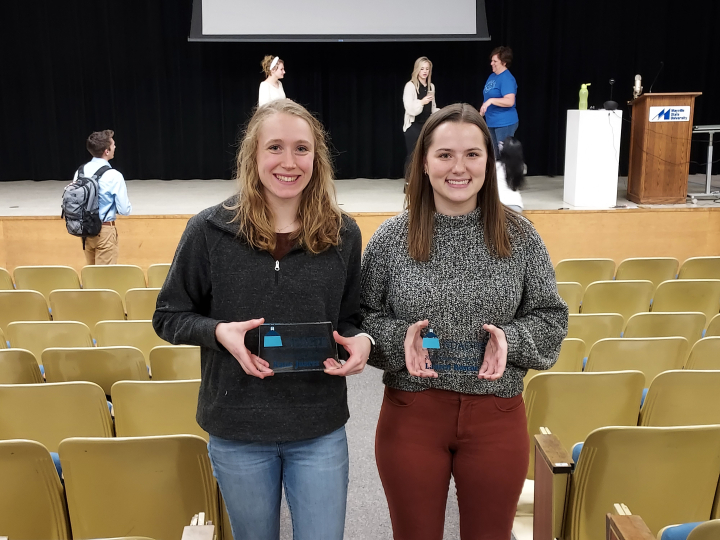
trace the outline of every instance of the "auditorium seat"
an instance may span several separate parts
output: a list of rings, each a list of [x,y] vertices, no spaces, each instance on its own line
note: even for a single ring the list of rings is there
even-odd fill
[[[183,346],[166,345],[153,347],[150,353],[150,367],[154,381],[199,379],[201,376],[201,367],[200,348],[193,346]]]
[[[570,314],[575,314],[579,313],[583,292],[583,288],[578,282],[558,282],[557,287],[558,293],[568,306]]]
[[[78,275],[74,268],[67,266],[49,266],[20,266],[16,268],[13,273],[16,284],[18,290],[34,290],[41,293],[49,303],[49,296],[52,291],[58,289],[80,289],[80,280]]]
[[[115,383],[112,388],[112,399],[115,416],[116,433],[118,437],[133,437],[159,435],[188,434],[199,436],[207,440],[209,435],[197,424],[196,417],[200,379],[181,381],[123,381]]]
[[[688,341],[682,337],[666,337],[662,338],[611,338],[598,341],[591,349],[585,370],[589,372],[598,372],[632,370],[637,370],[644,373],[647,388],[658,374],[669,370],[682,369],[688,355],[689,349]]]
[[[0,291],[0,329],[6,329],[9,323],[17,321],[50,321],[50,316],[46,300],[39,292],[27,290],[9,290],[7,291]]]
[[[154,264],[149,266],[147,272],[147,277],[148,287],[155,288],[161,288],[163,285],[169,271],[171,265],[168,263],[164,263],[160,264]]]
[[[156,333],[150,320],[138,321],[108,320],[104,320],[96,323],[94,333],[98,346],[106,347],[109,346],[128,346],[135,347],[143,352],[147,367],[150,366],[150,361],[149,356],[152,349],[157,346],[169,345],[169,343],[161,339]]]
[[[583,368],[583,361],[586,349],[585,344],[582,340],[575,338],[565,338],[562,343],[560,351],[556,363],[548,370],[539,370],[529,369],[523,380],[525,388],[530,379],[539,373],[558,372],[581,372]]]
[[[604,281],[613,279],[615,272],[615,262],[611,259],[566,259],[559,262],[555,269],[556,277],[556,282],[576,282],[580,283],[584,291],[590,283],[597,281]]]
[[[125,295],[125,304],[127,312],[127,320],[151,320],[154,315],[159,288],[137,288],[128,290]]]
[[[640,413],[638,425],[662,427],[667,426],[680,426],[720,424],[720,371],[678,370],[673,370],[661,373],[655,377],[650,385]]]
[[[720,257],[713,256],[709,257],[695,257],[687,259],[682,265],[679,270],[678,279],[720,279]]]
[[[589,354],[590,350],[595,343],[601,339],[608,338],[621,337],[624,321],[622,314],[607,313],[603,314],[574,314],[569,315],[567,338],[578,338],[584,341],[586,349],[585,355]]]
[[[3,349],[7,348],[7,341],[4,333],[1,327],[0,329],[0,349]]]
[[[9,272],[4,268],[0,267],[0,290],[13,290],[14,286],[12,278]]]
[[[8,325],[6,335],[11,347],[26,349],[33,353],[39,364],[42,360],[42,353],[46,348],[55,347],[93,347],[93,340],[89,329],[84,323],[73,321],[49,321],[47,322],[15,322]]]
[[[213,476],[205,439],[191,435],[129,438],[73,438],[65,440],[60,444],[59,452],[65,478],[65,485],[70,521],[74,538],[107,538],[131,533],[159,539],[179,539],[194,513],[204,512],[207,520],[217,524],[219,520],[217,485]]]
[[[686,524],[672,525],[665,527],[658,533],[658,540],[716,540],[720,539],[720,519],[714,519],[712,520]]]
[[[63,487],[48,449],[38,442],[27,440],[0,441],[0,476],[2,483],[0,490],[0,534],[11,539],[71,540]]]
[[[88,382],[70,382],[21,385],[0,385],[0,439],[27,439],[40,442],[51,452],[56,452],[61,441],[69,437],[113,437],[112,421],[104,392],[98,385]]]
[[[720,311],[720,280],[674,280],[664,282],[658,286],[653,299],[652,311],[661,312],[686,312],[690,311],[706,313],[707,323]]]
[[[685,365],[685,370],[720,370],[720,337],[716,336],[704,338],[696,342],[692,348]]]
[[[623,371],[606,373],[541,373],[532,378],[529,382],[524,395],[527,412],[528,432],[532,442],[534,435],[540,434],[540,427],[547,427],[556,435],[565,448],[570,449],[576,443],[584,441],[590,432],[598,428],[608,426],[636,426],[644,383],[644,375],[638,371]],[[531,448],[530,464],[528,478],[532,480],[534,472],[533,462],[534,448]]]
[[[121,297],[116,291],[108,289],[84,289],[80,290],[55,290],[50,295],[50,304],[54,320],[65,321],[81,321],[90,328],[94,328],[97,322],[104,320],[125,320],[125,313]]]
[[[704,337],[711,337],[720,336],[720,314],[713,316],[709,323],[708,323],[706,332]]]
[[[86,381],[95,383],[103,389],[105,395],[109,396],[113,384],[118,381],[127,380],[148,381],[149,377],[143,354],[135,347],[119,347],[61,348],[49,348],[42,352],[42,360],[45,370],[46,382],[55,382]]]
[[[573,474],[564,461],[572,462],[566,451],[558,449],[559,441],[552,433],[535,437],[540,459],[536,459],[535,486],[535,524],[549,524],[541,532],[536,529],[534,539],[558,538],[562,540],[606,540],[605,516],[621,500],[644,519],[652,534],[657,534],[661,528],[669,524],[701,521],[709,519],[720,474],[720,425],[682,427],[608,427],[597,429],[588,435]]]
[[[145,276],[141,268],[135,265],[89,265],[82,268],[81,273],[82,285],[84,289],[110,289],[116,291],[123,300],[126,293],[129,289],[146,287]]]
[[[609,281],[597,281],[592,283],[587,287],[583,296],[581,309],[583,314],[602,313],[620,313],[626,321],[635,313],[649,312],[654,288],[652,282],[645,280],[633,280],[617,281],[611,280]]]
[[[623,260],[617,268],[615,280],[648,280],[652,282],[655,288],[664,281],[676,279],[678,271],[679,262],[676,258],[666,257],[658,257],[654,258],[631,258]]]
[[[0,384],[35,384],[44,382],[37,360],[31,352],[24,349],[6,349],[2,348],[0,351]]]
[[[691,346],[701,338],[706,321],[706,316],[700,312],[651,312],[649,313],[639,313],[631,317],[627,322],[623,336],[628,338],[647,337],[666,337],[681,336],[686,338]]]

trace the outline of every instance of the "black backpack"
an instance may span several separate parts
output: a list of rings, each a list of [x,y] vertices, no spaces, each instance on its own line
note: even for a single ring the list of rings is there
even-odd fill
[[[97,236],[100,232],[102,227],[102,221],[99,214],[99,179],[106,172],[112,168],[108,165],[104,166],[99,169],[90,177],[84,175],[83,171],[85,165],[81,165],[78,170],[76,179],[65,188],[62,196],[61,209],[69,234],[83,238],[83,250],[85,246],[85,238]]]

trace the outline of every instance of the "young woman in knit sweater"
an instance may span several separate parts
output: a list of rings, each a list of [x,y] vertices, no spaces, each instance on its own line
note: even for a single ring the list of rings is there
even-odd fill
[[[567,329],[568,309],[557,293],[553,268],[544,244],[530,222],[499,203],[495,162],[489,131],[478,112],[468,104],[454,104],[430,116],[423,129],[408,174],[407,211],[383,223],[368,244],[364,255],[361,280],[363,328],[377,340],[368,363],[384,370],[385,393],[376,434],[376,460],[388,502],[395,540],[441,540],[450,475],[457,485],[462,540],[509,539],[517,503],[527,471],[529,454],[522,381],[527,369],[548,369],[554,364]]]

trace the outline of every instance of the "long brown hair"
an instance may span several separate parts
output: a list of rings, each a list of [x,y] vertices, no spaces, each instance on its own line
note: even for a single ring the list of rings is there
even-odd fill
[[[476,125],[482,132],[485,140],[487,157],[484,183],[477,196],[477,201],[484,230],[484,240],[489,251],[498,257],[505,258],[511,256],[511,245],[507,222],[515,223],[519,228],[519,218],[517,214],[503,206],[499,199],[496,172],[495,158],[490,134],[484,120],[475,108],[468,104],[460,103],[447,106],[430,116],[423,126],[413,153],[407,177],[408,185],[405,204],[408,211],[409,224],[408,239],[408,250],[411,257],[418,261],[429,261],[434,229],[435,210],[434,194],[428,175],[424,173],[425,160],[432,142],[434,130],[446,122],[468,123]]]
[[[325,131],[319,121],[302,106],[288,99],[273,100],[257,109],[246,127],[237,155],[236,168],[236,178],[239,188],[238,203],[227,208],[236,212],[232,221],[239,223],[239,234],[254,248],[272,252],[276,246],[276,238],[273,214],[266,200],[257,165],[258,137],[263,122],[272,115],[282,113],[299,117],[307,122],[313,135],[314,151],[312,177],[302,193],[298,211],[299,229],[290,236],[313,254],[319,253],[331,246],[339,244],[343,213],[337,204],[333,177],[333,169]]]

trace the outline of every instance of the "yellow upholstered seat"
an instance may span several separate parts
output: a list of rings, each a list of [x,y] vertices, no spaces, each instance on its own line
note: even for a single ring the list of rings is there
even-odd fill
[[[73,321],[49,321],[47,322],[15,322],[8,325],[6,336],[12,348],[22,348],[31,351],[38,362],[42,362],[42,353],[46,348],[55,347],[93,347],[93,340],[89,329],[84,323]]]
[[[13,273],[16,284],[17,290],[33,290],[41,293],[49,303],[49,295],[53,290],[62,289],[80,289],[80,280],[78,275],[74,268],[67,266],[49,266],[24,266],[16,267]]]
[[[615,273],[615,262],[611,259],[566,259],[559,262],[555,270],[557,282],[576,282],[580,283],[584,291],[591,282],[600,281],[612,280]]]
[[[104,320],[96,324],[94,333],[98,346],[106,347],[109,346],[128,346],[135,347],[143,352],[147,365],[150,365],[149,355],[151,350],[156,346],[170,345],[160,338],[153,329],[151,321],[147,320],[139,321],[126,321]]]
[[[695,257],[687,259],[680,268],[678,275],[678,279],[720,279],[720,257],[714,256],[708,257]]]
[[[121,298],[117,292],[107,289],[83,289],[79,290],[55,290],[50,295],[50,303],[54,321],[77,321],[82,322],[93,329],[97,322],[104,320],[121,320],[125,318],[125,314]]]
[[[568,306],[570,314],[575,314],[579,313],[581,301],[582,301],[583,289],[582,285],[576,282],[558,282],[557,287],[558,293]]]
[[[168,345],[154,347],[149,354],[151,371],[153,375],[153,380],[178,380],[199,379],[201,376],[201,369],[200,348],[192,346],[179,346]]]
[[[590,284],[585,291],[582,302],[582,314],[601,313],[620,313],[626,321],[636,313],[649,312],[654,288],[651,281],[626,280],[624,281],[601,281]]]
[[[685,365],[685,370],[720,370],[720,336],[713,336],[704,338],[696,342],[692,348]]]
[[[123,381],[115,383],[112,388],[112,399],[114,408],[116,432],[118,437],[131,437],[161,435],[186,434],[196,435],[208,440],[208,434],[197,424],[196,417],[200,379],[181,381]]]
[[[598,341],[591,349],[585,370],[589,372],[620,371],[625,370],[637,370],[644,373],[647,387],[658,374],[669,370],[682,369],[688,354],[689,348],[687,340],[682,337],[668,337],[664,338],[611,338]]]
[[[580,338],[585,344],[586,350],[585,355],[589,354],[590,350],[595,343],[601,339],[608,338],[620,337],[624,324],[624,318],[619,314],[583,314],[569,315],[567,338]]]
[[[0,291],[0,328],[5,329],[9,323],[17,321],[50,321],[50,316],[46,300],[41,294],[35,291],[23,290],[10,290],[6,291]]]
[[[655,288],[664,281],[676,279],[678,271],[679,263],[677,259],[668,257],[659,257],[655,258],[631,258],[623,260],[617,268],[615,280],[648,280],[652,282]]]
[[[24,349],[3,349],[0,349],[0,384],[35,384],[44,382],[37,360],[31,352]]]
[[[0,267],[0,290],[13,290],[14,286],[12,278],[9,272],[4,268]]]
[[[711,320],[707,323],[707,329],[704,337],[711,337],[720,336],[720,314],[713,316]]]
[[[657,375],[652,381],[640,412],[639,425],[646,426],[680,426],[720,424],[720,371],[672,370]]]
[[[42,443],[49,451],[56,452],[60,443],[65,438],[78,436],[113,437],[112,421],[105,394],[101,388],[95,384],[87,382],[71,382],[22,385],[0,385],[0,439],[29,439]]]
[[[137,289],[129,289],[125,296],[125,303],[127,311],[127,320],[151,320],[155,311],[157,298],[160,288],[139,288]]]
[[[686,338],[691,345],[701,338],[706,322],[706,316],[700,312],[652,312],[633,315],[627,322],[624,332],[623,337],[633,338],[640,337],[666,337],[681,336]]]
[[[90,381],[101,387],[106,395],[110,395],[112,386],[115,382],[125,380],[134,380],[145,381],[149,380],[149,376],[142,352],[134,347],[91,347],[87,348],[48,348],[41,354],[47,382]]]
[[[63,489],[55,466],[48,450],[40,443],[29,440],[8,440],[0,442],[0,476],[2,483],[0,490],[0,534],[11,539],[69,540],[71,538]]]
[[[155,288],[161,288],[163,285],[169,271],[171,265],[168,263],[164,263],[160,264],[154,264],[149,266],[147,272],[147,277],[148,287]]]
[[[135,265],[89,265],[82,268],[81,272],[82,284],[83,288],[88,289],[110,289],[116,291],[122,299],[130,288],[146,288],[145,276],[141,268]]]
[[[720,280],[693,280],[692,279],[667,281],[658,286],[653,299],[652,311],[661,312],[702,312],[706,315],[708,324],[720,309]]]
[[[131,531],[135,534],[160,539],[179,539],[193,514],[204,512],[207,520],[219,524],[218,493],[207,451],[207,441],[192,435],[171,435],[173,436],[98,439],[94,438],[75,438],[62,441],[59,453],[65,479],[65,487],[72,530],[74,538],[105,538],[124,535]]]

